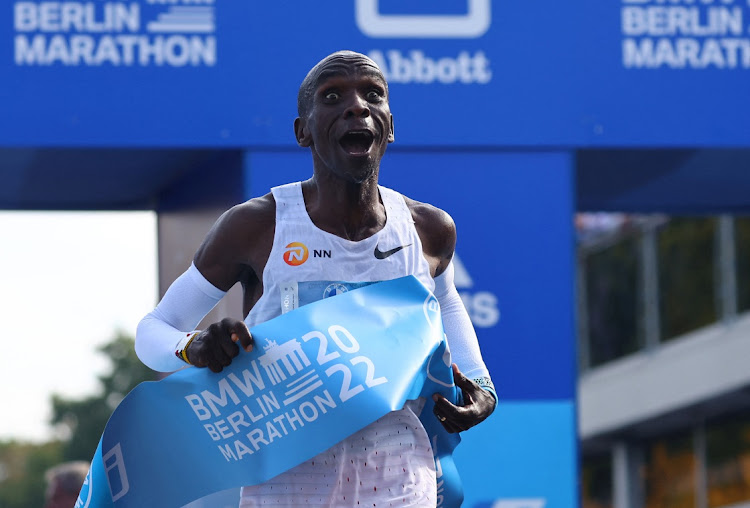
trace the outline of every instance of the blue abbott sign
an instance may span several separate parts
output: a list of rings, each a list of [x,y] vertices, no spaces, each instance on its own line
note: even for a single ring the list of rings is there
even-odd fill
[[[11,78],[2,83],[8,121],[0,129],[0,144],[9,145],[289,146],[294,143],[291,131],[297,86],[308,69],[325,54],[344,47],[364,52],[379,63],[390,82],[399,144],[423,146],[667,146],[682,145],[747,146],[750,136],[745,120],[750,112],[750,96],[744,92],[750,82],[749,6],[745,0],[657,0],[501,2],[497,0],[426,1],[370,0],[307,2],[232,2],[221,0],[64,1],[16,0],[0,11],[0,73]]]
[[[489,28],[491,20],[491,0],[467,0],[466,14],[385,14],[381,12],[379,0],[355,0],[355,10],[357,27],[368,37],[401,38],[475,38],[484,35]]]

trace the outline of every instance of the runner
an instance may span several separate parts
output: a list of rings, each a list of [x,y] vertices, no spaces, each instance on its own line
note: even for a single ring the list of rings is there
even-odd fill
[[[282,284],[296,282],[300,292],[321,288],[317,299],[347,289],[347,284],[382,281],[413,274],[438,298],[453,359],[455,383],[463,392],[463,405],[457,406],[436,395],[435,415],[449,432],[461,432],[485,420],[495,408],[496,396],[473,329],[454,284],[452,259],[456,241],[455,223],[446,212],[378,185],[380,162],[389,143],[395,141],[387,81],[375,62],[360,53],[342,51],[329,55],[311,69],[300,86],[294,131],[299,146],[311,149],[314,175],[308,180],[273,188],[270,193],[231,208],[217,221],[198,250],[191,267],[174,282],[157,307],[138,326],[136,348],[141,361],[157,371],[174,371],[188,364],[218,372],[230,364],[242,348],[249,352],[255,346],[247,328],[282,314]],[[437,501],[435,465],[431,446],[419,417],[424,401],[416,400],[376,421],[330,449],[263,484],[243,488],[240,506],[435,506]],[[245,321],[226,318],[204,330],[192,330],[225,294],[236,283],[242,283]],[[311,248],[327,255],[312,256]]]

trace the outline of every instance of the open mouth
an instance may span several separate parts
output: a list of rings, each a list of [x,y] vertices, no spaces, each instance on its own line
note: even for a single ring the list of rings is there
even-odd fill
[[[353,130],[355,131],[350,131],[343,135],[339,141],[340,146],[348,153],[352,155],[362,155],[367,153],[372,145],[374,140],[374,135],[370,132],[366,130]]]

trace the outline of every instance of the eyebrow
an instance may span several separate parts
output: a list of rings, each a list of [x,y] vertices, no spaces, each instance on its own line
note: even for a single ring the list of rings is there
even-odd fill
[[[320,73],[315,80],[315,89],[317,89],[328,79],[339,77],[349,77],[352,73],[348,70],[343,69],[337,66],[335,67],[326,69],[320,72]],[[365,66],[364,68],[360,68],[356,73],[363,76],[368,76],[376,78],[385,88],[386,84],[386,81],[380,70],[370,66]]]

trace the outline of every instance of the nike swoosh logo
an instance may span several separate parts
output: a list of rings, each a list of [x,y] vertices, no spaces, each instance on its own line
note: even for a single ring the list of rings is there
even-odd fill
[[[403,249],[412,245],[411,243],[407,245],[402,245],[386,251],[380,251],[377,244],[374,251],[374,256],[378,259],[384,259],[398,252]]]

